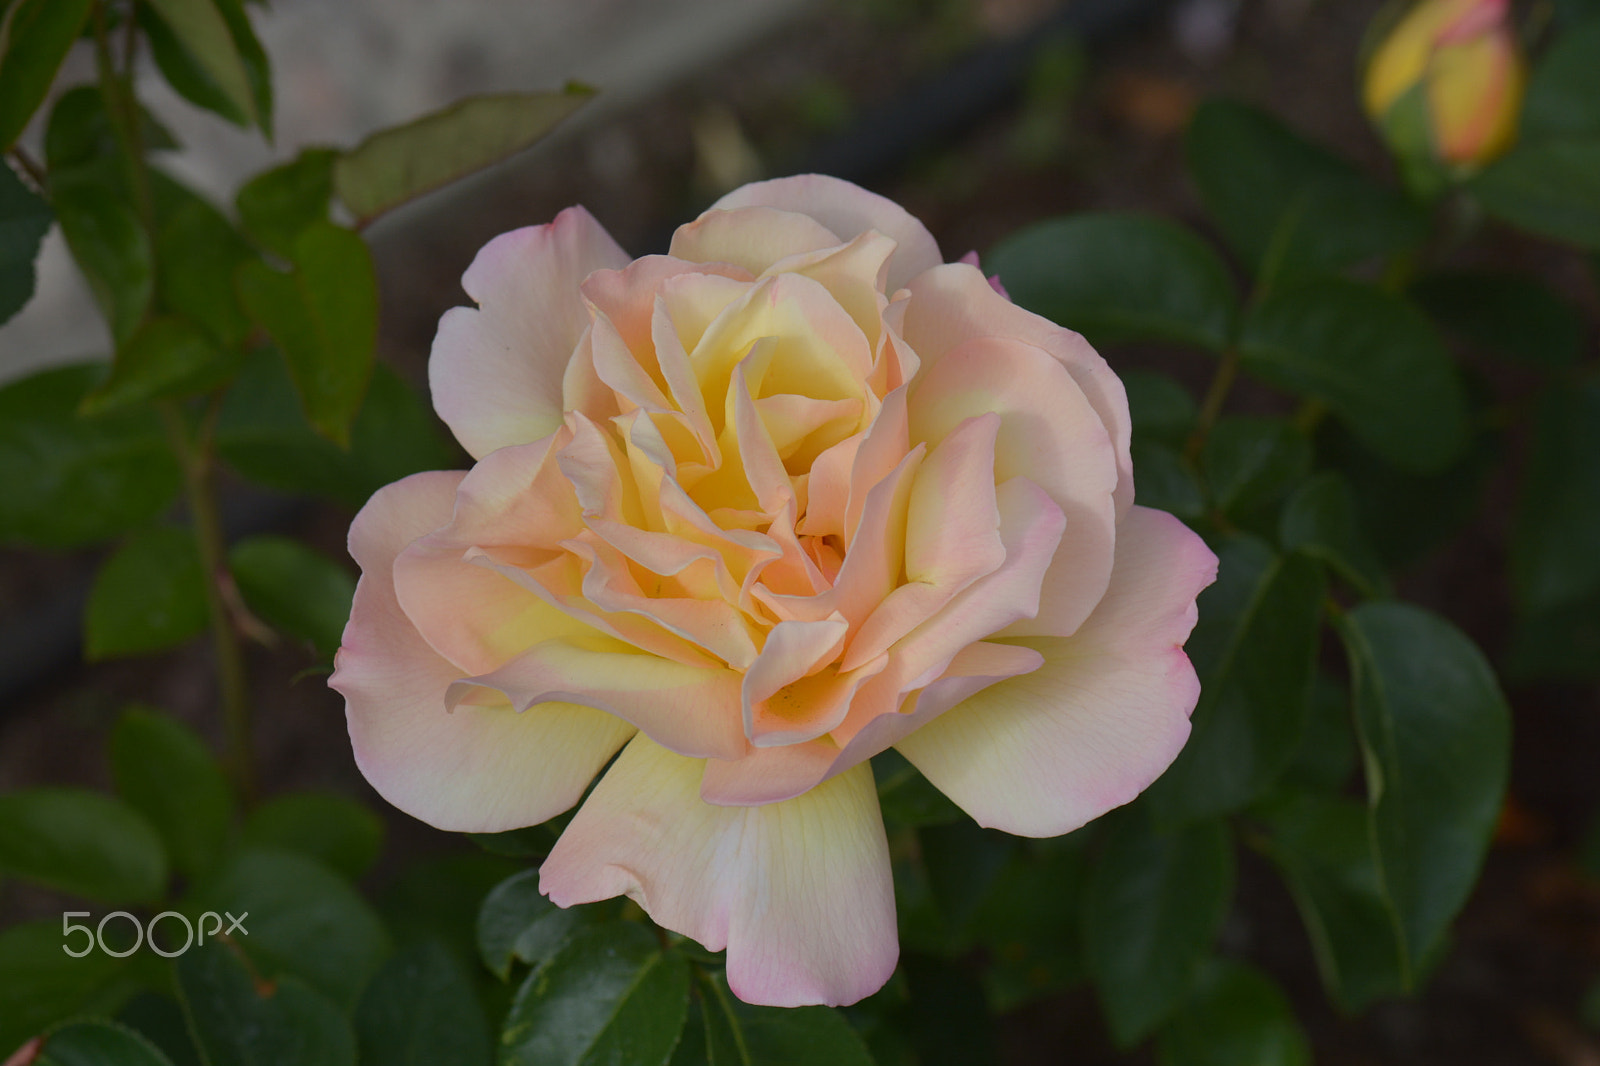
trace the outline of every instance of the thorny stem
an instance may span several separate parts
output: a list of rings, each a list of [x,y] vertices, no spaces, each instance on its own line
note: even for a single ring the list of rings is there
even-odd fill
[[[242,801],[252,802],[256,790],[248,687],[241,645],[220,584],[227,579],[224,536],[212,484],[214,435],[219,403],[212,401],[192,441],[189,437],[181,409],[172,400],[159,404],[171,446],[180,461],[185,491],[205,579],[203,586],[216,660],[226,739],[226,760]]]

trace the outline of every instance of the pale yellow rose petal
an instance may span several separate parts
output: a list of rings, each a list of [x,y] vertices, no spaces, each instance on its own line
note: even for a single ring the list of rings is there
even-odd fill
[[[727,949],[727,974],[732,991],[746,1001],[782,1006],[850,1004],[878,989],[894,969],[898,952],[889,857],[870,768],[860,767],[787,802],[747,808],[719,807],[701,801],[698,789],[703,766],[639,736],[625,748],[574,817],[541,868],[540,888],[562,907],[626,894],[640,904],[656,922],[715,950]]]

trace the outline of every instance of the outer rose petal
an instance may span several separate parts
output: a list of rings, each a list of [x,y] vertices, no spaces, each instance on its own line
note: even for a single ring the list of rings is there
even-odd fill
[[[1115,492],[1118,520],[1125,515],[1135,496],[1130,454],[1131,424],[1124,386],[1102,357],[1079,335],[1020,307],[995,290],[976,267],[957,263],[942,266],[915,279],[909,286],[913,299],[906,301],[902,334],[922,359],[924,373],[947,351],[973,338],[987,336],[1020,340],[1046,350],[1067,368],[1102,421],[1113,442],[1119,477]]]
[[[836,234],[842,242],[848,242],[867,230],[875,230],[895,240],[898,246],[888,265],[887,290],[890,294],[907,284],[912,278],[944,262],[936,242],[923,224],[896,203],[841,179],[813,173],[748,184],[724,196],[710,210],[727,210],[760,205],[808,215]]]
[[[657,922],[718,951],[726,946],[729,987],[742,1001],[779,1006],[850,1004],[879,989],[895,968],[898,950],[889,857],[870,769],[862,765],[790,800],[755,808],[712,807],[698,797],[703,762],[673,754],[641,735],[628,745],[568,826],[541,869],[541,890],[562,907],[627,894]]]
[[[460,473],[422,473],[380,489],[356,517],[350,533],[350,551],[363,570],[330,685],[345,696],[349,730],[357,765],[380,794],[399,809],[446,830],[492,832],[539,823],[572,806],[597,772],[634,731],[632,726],[603,712],[563,703],[543,703],[518,716],[508,704],[463,706],[445,711],[445,691],[461,674],[424,641],[401,610],[394,594],[392,571],[395,558],[407,544],[449,521]]]
[[[1135,506],[1119,527],[1115,570],[1104,600],[1081,629],[1069,638],[1019,638],[1014,642],[1040,651],[1045,664],[1035,672],[1001,682],[969,698],[898,742],[897,747],[936,785],[982,825],[1025,836],[1061,835],[1132,799],[1167,768],[1186,740],[1200,684],[1181,646],[1195,623],[1195,595],[1215,578],[1216,558],[1195,533],[1164,512]]]
[[[429,380],[435,409],[469,453],[478,459],[501,447],[534,441],[559,428],[563,413],[563,377],[589,319],[578,285],[595,269],[625,267],[631,259],[582,207],[563,210],[552,223],[511,231],[492,240],[478,254],[463,277],[463,287],[480,308],[453,308],[442,317],[429,362]]]

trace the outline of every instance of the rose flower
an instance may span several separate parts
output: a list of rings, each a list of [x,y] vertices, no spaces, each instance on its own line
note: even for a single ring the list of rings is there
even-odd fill
[[[1060,835],[1133,798],[1169,765],[1186,739],[1199,684],[1182,648],[1217,560],[1196,535],[1167,513],[1134,506],[1127,401],[1120,381],[1081,337],[1010,303],[971,264],[945,263],[927,229],[896,204],[836,178],[803,176],[743,186],[676,233],[669,254],[631,260],[583,208],[496,238],[481,250],[462,280],[476,307],[448,311],[433,346],[429,376],[436,410],[477,463],[469,472],[420,473],[378,491],[353,522],[349,547],[363,572],[331,684],[344,695],[356,760],[373,787],[398,808],[445,830],[493,832],[540,823],[572,807],[605,769],[541,868],[541,889],[563,907],[628,894],[659,924],[726,953],[730,988],[747,1002],[848,1004],[880,988],[895,968],[898,947],[890,865],[869,759],[892,745],[980,824],[1028,836]]]

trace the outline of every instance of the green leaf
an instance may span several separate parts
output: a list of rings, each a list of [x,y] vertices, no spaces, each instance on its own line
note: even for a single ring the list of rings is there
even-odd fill
[[[0,1053],[11,1054],[19,1045],[66,1016],[101,1005],[97,1002],[127,963],[96,948],[79,958],[64,953],[63,944],[69,944],[76,952],[84,947],[83,933],[64,939],[62,918],[13,925],[0,931],[0,988],[5,989],[5,1009],[0,1012]]]
[[[183,317],[168,315],[145,319],[119,350],[108,378],[85,396],[80,408],[82,414],[91,416],[139,405],[153,400],[197,393],[221,383],[236,367],[236,360],[220,350],[198,326]]]
[[[255,108],[255,121],[270,142],[274,135],[274,103],[270,63],[265,51],[254,31],[243,0],[216,0],[217,6],[228,28],[245,70]]]
[[[0,871],[74,895],[106,903],[148,903],[159,899],[167,882],[167,857],[160,837],[147,819],[129,804],[114,797],[81,789],[43,787],[0,795]]]
[[[1084,980],[1086,970],[1079,917],[1080,903],[1090,872],[1083,832],[1060,838],[1029,842],[1025,848],[1014,852],[1011,861],[994,882],[971,921],[972,938],[988,950],[988,963],[980,973],[990,1005],[996,1013],[1003,1013]]]
[[[1582,682],[1600,676],[1600,594],[1593,594],[1586,599],[1569,602],[1559,607],[1520,617],[1516,620],[1510,648],[1506,655],[1505,674],[1513,680],[1558,680]]]
[[[515,959],[536,966],[556,953],[583,927],[594,922],[601,912],[589,907],[560,908],[540,893],[538,869],[521,871],[497,885],[483,901],[477,917],[477,943],[483,963],[502,981],[508,980]]]
[[[678,954],[663,950],[643,926],[629,922],[611,922],[583,930],[528,977],[511,1008],[501,1039],[500,1066],[597,1066],[602,1063],[628,1063],[632,1066],[666,1066],[686,1021],[690,977],[688,963]]]
[[[256,977],[233,945],[206,941],[180,956],[175,963],[176,981],[197,1043],[210,1063],[231,1066],[356,1066],[356,1044],[351,1028],[336,1004],[291,976],[264,982]]]
[[[27,304],[35,291],[35,262],[43,239],[54,218],[48,203],[28,188],[8,166],[0,165],[0,323],[7,321]]]
[[[1226,826],[1220,821],[1198,822],[1176,832],[1156,833],[1142,817],[1130,816],[1118,823],[1095,867],[1084,900],[1082,917],[1089,972],[1116,1042],[1129,1047],[1164,1021],[1188,994],[1222,924],[1233,893],[1234,860]]]
[[[1164,510],[1190,521],[1200,518],[1206,511],[1204,496],[1198,479],[1189,461],[1176,447],[1135,436],[1131,446],[1131,456],[1138,480],[1138,497],[1140,505]]]
[[[348,446],[351,424],[360,408],[372,370],[377,324],[377,287],[370,254],[359,235],[324,221],[307,227],[295,238],[292,274],[279,273],[257,259],[242,264],[236,277],[241,299],[249,314],[283,350],[310,423],[318,432],[341,447]]]
[[[293,494],[305,493],[332,499],[351,507],[360,507],[378,488],[417,471],[460,466],[461,455],[439,430],[437,421],[415,392],[385,365],[376,364],[371,385],[352,429],[350,447],[346,452],[308,429],[282,361],[273,352],[260,353],[247,362],[227,397],[219,417],[218,446],[223,457],[237,472],[264,486]]]
[[[232,279],[240,264],[254,255],[252,248],[221,213],[202,198],[183,191],[161,221],[155,247],[157,266],[157,295],[162,304],[205,328],[217,344],[235,349],[243,345],[250,331],[250,322],[242,308]]]
[[[133,194],[121,143],[107,108],[105,96],[97,85],[81,85],[65,90],[53,105],[45,132],[44,145],[47,166],[52,186],[64,183],[97,183],[104,188],[117,190],[117,195],[131,202]],[[140,111],[140,143],[148,152],[178,148],[176,140],[165,127],[141,106]],[[152,169],[151,176],[159,181],[160,172]]]
[[[1581,357],[1587,329],[1581,314],[1572,304],[1535,278],[1519,274],[1459,271],[1427,275],[1411,289],[1414,297],[1443,327],[1474,347],[1529,365],[1546,369],[1558,369],[1575,364]]]
[[[1363,444],[1394,465],[1411,472],[1438,472],[1460,455],[1466,443],[1466,401],[1454,365],[1427,319],[1401,298],[1366,284],[1327,278],[1273,291],[1246,319],[1241,344],[1245,369],[1277,386],[1324,402]]]
[[[1528,142],[1549,137],[1579,135],[1600,135],[1600,66],[1594,61],[1600,54],[1600,16],[1591,18],[1559,35],[1534,67],[1528,82],[1520,121],[1519,136]]]
[[[1359,1012],[1376,999],[1399,994],[1406,988],[1397,933],[1385,901],[1372,849],[1368,815],[1360,803],[1338,797],[1296,792],[1279,797],[1256,811],[1270,833],[1262,842],[1284,879],[1304,923],[1324,985],[1332,998],[1346,1011]]]
[[[44,99],[66,54],[84,26],[91,7],[91,0],[20,0],[6,22],[5,52],[0,57],[0,152],[10,149]]]
[[[998,274],[1015,303],[1086,335],[1096,346],[1123,340],[1167,340],[1219,351],[1229,346],[1237,300],[1227,269],[1210,248],[1185,228],[1149,215],[1099,213],[1050,220],[1032,225],[1007,238],[990,253],[985,264]]]
[[[243,827],[243,839],[249,845],[292,852],[318,860],[329,869],[351,880],[359,878],[371,867],[381,853],[385,829],[382,819],[361,802],[337,794],[317,792],[295,792],[275,797],[252,810]]]
[[[1194,731],[1176,761],[1148,792],[1151,809],[1162,824],[1172,825],[1235,811],[1252,801],[1281,774],[1298,749],[1309,711],[1318,647],[1325,583],[1319,564],[1302,556],[1280,556],[1261,540],[1241,533],[1220,543],[1218,581],[1199,594],[1199,621],[1186,646],[1203,686],[1192,718]]]
[[[1232,517],[1243,517],[1275,503],[1295,484],[1309,473],[1312,460],[1310,442],[1284,419],[1244,416],[1220,418],[1207,436],[1199,460],[1216,507]]]
[[[546,822],[537,825],[491,833],[470,833],[466,834],[474,843],[490,854],[516,858],[542,858],[548,855],[554,845],[559,834],[559,826]]]
[[[221,767],[201,739],[193,731],[169,715],[134,706],[125,711],[113,729],[109,742],[109,756],[117,791],[157,829],[177,870],[192,879],[210,871],[220,859],[232,822],[234,799]]]
[[[1184,386],[1167,375],[1144,371],[1130,370],[1120,374],[1127,396],[1134,436],[1178,447],[1185,443],[1197,418],[1198,408],[1192,396]]]
[[[94,418],[79,418],[76,411],[84,395],[103,371],[100,365],[84,364],[43,371],[0,387],[0,480],[7,488],[0,496],[0,540],[22,541],[48,547],[71,547],[104,539],[144,521],[167,508],[181,486],[181,476],[167,448],[162,428],[153,412],[135,411]]]
[[[1207,967],[1196,993],[1159,1034],[1158,1047],[1160,1066],[1309,1066],[1311,1058],[1308,1042],[1285,995],[1271,979],[1244,963],[1217,960]]]
[[[1362,595],[1369,598],[1383,598],[1392,592],[1388,577],[1358,520],[1355,501],[1347,481],[1337,471],[1324,471],[1303,484],[1286,503],[1280,519],[1279,540],[1285,551],[1302,553],[1329,566]]]
[[[101,567],[92,586],[85,616],[85,654],[90,661],[110,657],[149,653],[179,645],[203,631],[208,623],[204,584],[206,580],[193,534],[189,529],[162,526],[146,529],[129,538]]]
[[[945,824],[967,820],[966,815],[936,788],[903,756],[891,748],[873,757],[872,763],[880,804],[885,822],[897,825],[915,827]]]
[[[421,939],[436,940],[449,946],[461,961],[477,970],[478,959],[476,918],[487,895],[500,883],[520,870],[523,864],[484,854],[468,852],[430,858],[407,865],[382,894],[380,904],[383,918],[398,940],[404,944]]]
[[[194,103],[213,110],[241,126],[257,121],[255,93],[234,37],[215,0],[148,0],[148,6],[171,33],[171,40],[153,29],[151,21],[143,23],[160,67],[174,89]],[[191,64],[179,62],[186,57]]]
[[[154,292],[154,259],[151,243],[132,206],[113,189],[97,181],[58,182],[52,189],[52,202],[65,239],[119,345],[127,342],[147,311]]]
[[[377,132],[338,159],[332,175],[338,196],[348,209],[363,222],[407,201],[502,160],[534,144],[589,99],[594,90],[571,83],[559,92],[505,93],[471,97],[406,124]]]
[[[708,1066],[872,1066],[872,1059],[860,1037],[841,1012],[820,1006],[785,1008],[757,1006],[740,1002],[729,993],[723,973],[704,973],[699,983],[705,994],[702,1000],[707,1026]]]
[[[1359,444],[1338,424],[1329,422],[1318,433],[1319,464],[1335,468],[1348,479],[1355,499],[1359,521],[1385,565],[1392,569],[1411,564],[1452,537],[1476,517],[1490,473],[1498,467],[1504,452],[1496,435],[1481,431],[1469,441],[1468,449],[1454,464],[1435,474],[1416,474],[1396,469]]]
[[[329,204],[333,190],[333,165],[338,153],[331,149],[305,148],[292,161],[258,174],[240,188],[236,198],[238,214],[246,233],[261,246],[287,259],[293,259],[296,238],[313,224],[328,221]]]
[[[1422,961],[1436,949],[1475,882],[1504,798],[1509,762],[1509,712],[1492,671],[1475,645],[1450,624],[1418,607],[1397,603],[1366,603],[1352,610],[1338,625],[1351,661],[1357,723],[1367,776],[1372,830],[1381,882],[1400,936],[1409,984]]]
[[[1229,242],[1258,277],[1271,278],[1338,270],[1420,245],[1429,233],[1427,215],[1397,192],[1361,174],[1343,160],[1306,141],[1269,114],[1232,102],[1213,98],[1198,107],[1185,139],[1189,168],[1206,207]]]
[[[136,993],[116,1011],[115,1021],[137,1032],[160,1050],[171,1062],[172,1066],[203,1066],[189,1031],[188,1024],[173,988],[171,995],[145,991]]]
[[[50,1032],[45,1038],[36,1058],[28,1060],[31,1066],[164,1066],[171,1066],[171,1061],[149,1041],[133,1030],[114,1023],[96,1020],[82,1020],[70,1022]]]
[[[968,818],[956,823],[926,826],[917,831],[919,849],[934,901],[947,925],[956,936],[964,940],[970,922],[1011,857],[1016,843],[1015,838],[995,830],[982,829]]]
[[[265,977],[276,979],[285,973],[299,978],[343,1007],[352,1006],[366,982],[390,952],[389,938],[376,914],[348,882],[319,862],[292,852],[249,848],[239,851],[217,877],[201,887],[186,908],[194,915],[207,910],[241,915],[248,911],[248,934],[237,941]]]
[[[361,1061],[388,1066],[491,1066],[492,1044],[487,1021],[469,979],[451,953],[434,941],[422,941],[400,951],[378,971],[363,994],[354,1018]]]
[[[1572,383],[1553,384],[1544,394],[1534,417],[1532,449],[1525,470],[1512,541],[1512,574],[1520,608],[1529,615],[1549,611],[1600,592],[1600,555],[1594,548],[1600,544],[1600,382],[1591,377]]]
[[[1590,249],[1600,249],[1600,136],[1522,143],[1471,180],[1467,186],[1489,213],[1517,228],[1551,240]]]
[[[1281,780],[1283,786],[1303,787],[1334,793],[1342,791],[1353,775],[1356,765],[1356,745],[1349,696],[1344,688],[1325,673],[1318,673],[1313,686],[1310,711],[1299,749]]]
[[[0,386],[0,480],[7,488],[0,496],[0,541],[21,541],[46,547],[73,547],[102,540],[145,521],[166,509],[181,487],[181,473],[167,448],[161,423],[153,411],[135,411],[82,419],[75,413],[82,399],[104,370],[100,365],[83,364],[44,371]]]
[[[239,541],[229,553],[229,568],[248,607],[265,622],[283,632],[312,642],[319,655],[330,658],[340,643],[344,626],[349,617],[356,581],[344,567],[298,541],[288,537],[263,535]]]

